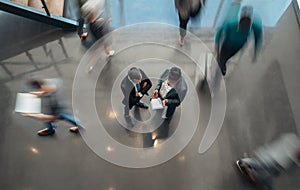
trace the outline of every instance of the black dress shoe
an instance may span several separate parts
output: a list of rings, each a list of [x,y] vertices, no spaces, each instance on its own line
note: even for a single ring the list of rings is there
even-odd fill
[[[148,109],[149,107],[146,103],[139,101],[140,102],[136,103],[136,107],[137,106],[141,108]]]
[[[46,129],[43,129],[39,131],[38,130],[38,135],[41,136],[46,136],[51,135],[55,133],[55,130],[54,129],[50,130],[48,128],[44,128]]]

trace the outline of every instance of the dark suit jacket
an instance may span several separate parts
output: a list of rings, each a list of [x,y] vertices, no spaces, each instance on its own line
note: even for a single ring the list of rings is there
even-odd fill
[[[128,75],[122,80],[121,85],[121,89],[123,93],[124,97],[122,101],[123,104],[129,106],[129,108],[132,108],[141,98],[135,96],[135,90],[134,86],[130,80],[128,79]],[[139,69],[142,75],[142,79],[140,85],[140,92],[144,95],[148,95],[148,91],[152,86],[152,84],[150,80],[144,72],[140,69]],[[143,87],[145,83],[147,83],[145,87]]]
[[[159,97],[163,100],[164,99],[168,99],[168,103],[165,105],[170,106],[179,106],[180,104],[183,100],[184,99],[187,92],[187,86],[186,82],[182,76],[181,78],[171,90],[167,93],[165,98],[162,98],[159,93]],[[157,90],[159,91],[163,82],[167,80],[170,69],[166,69],[160,77],[160,78],[156,87]]]

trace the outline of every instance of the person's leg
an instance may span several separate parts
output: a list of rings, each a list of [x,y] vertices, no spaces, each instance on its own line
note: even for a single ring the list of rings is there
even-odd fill
[[[78,132],[78,127],[79,125],[74,116],[70,114],[65,113],[61,113],[59,118],[60,120],[64,120],[68,122],[73,124],[74,126],[70,128],[70,132],[74,132],[74,133]]]
[[[146,109],[150,108],[149,107],[147,104],[141,101],[139,101],[143,98],[141,97],[136,97],[136,101],[135,106]]]
[[[129,127],[133,127],[134,125],[134,123],[131,117],[129,111],[130,113],[130,111],[133,106],[131,105],[125,105],[124,108],[124,116],[125,120],[129,126]]]
[[[68,122],[73,124],[74,126],[78,126],[78,123],[73,115],[65,113],[61,113],[63,114],[60,114],[60,118],[58,119],[63,120],[68,121]]]
[[[179,21],[179,25],[180,29],[178,30],[180,30],[179,43],[180,45],[184,45],[184,38],[186,35],[187,23],[188,25],[189,18],[186,19],[181,17],[180,13],[178,11]]]
[[[218,62],[219,67],[223,76],[226,74],[226,64],[228,60],[230,57],[230,52],[229,47],[226,46],[228,45],[222,44],[222,46],[220,52],[220,56]]]
[[[230,45],[230,44],[223,43],[220,51],[220,57],[218,61],[219,66],[223,75],[223,77],[226,73],[227,67],[226,69],[226,64],[228,60],[238,52],[240,48],[232,48]]]
[[[176,106],[171,105],[169,106],[168,107],[166,113],[165,117],[166,116],[165,120],[166,119],[171,120],[173,115],[174,115],[176,108]]]
[[[85,21],[83,17],[80,17],[78,21],[79,23],[77,30],[77,32],[79,36],[81,39],[85,39],[87,37],[88,33],[84,31],[84,25]]]
[[[108,46],[106,42],[104,45],[104,47],[106,55],[107,58],[111,58],[115,53],[115,51],[110,49],[109,46],[109,44]]]
[[[50,131],[54,130],[55,126],[54,121],[48,121],[50,122],[46,122],[47,129]]]
[[[128,107],[129,105],[129,110],[131,110],[133,106],[136,106],[141,108],[148,109],[149,106],[145,103],[140,101],[142,98],[143,97],[139,97],[133,96],[131,95],[129,98],[129,103]]]
[[[39,131],[38,130],[38,135],[43,136],[51,135],[55,133],[55,128],[54,130],[55,126],[54,121],[48,121],[50,122],[45,122],[45,123],[47,127],[48,128],[43,129]]]
[[[188,19],[182,18],[180,14],[178,12],[179,18],[179,20],[180,24],[179,22],[180,31],[180,35],[184,37],[186,36],[186,32],[187,26],[189,19],[188,17]]]
[[[107,56],[107,58],[109,58],[113,56],[115,52],[116,51],[112,50],[111,45],[112,47],[112,35],[109,33],[112,32],[112,29],[109,24],[111,20],[111,18],[108,18],[108,21],[107,19],[105,27],[103,33],[105,35],[106,35],[103,44],[104,42],[104,46],[105,52]]]
[[[81,35],[83,32],[84,22],[84,18],[82,17],[81,16],[78,20],[78,26],[77,31],[78,35]]]

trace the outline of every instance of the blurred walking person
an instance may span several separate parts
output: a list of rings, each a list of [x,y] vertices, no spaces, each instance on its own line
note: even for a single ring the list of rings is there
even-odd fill
[[[300,137],[292,133],[286,133],[288,134],[283,134],[280,138],[275,140],[271,143],[264,146],[255,151],[255,156],[250,158],[243,158],[236,161],[237,166],[241,173],[247,177],[250,181],[258,183],[262,183],[266,189],[271,190],[275,189],[273,182],[273,178],[280,175],[283,170],[287,170],[292,167],[296,166],[300,167]]]
[[[106,4],[106,0],[87,0],[81,8],[81,11],[85,21],[89,26],[90,31],[96,39],[96,40],[100,39],[111,32],[112,30],[110,26],[111,18],[106,12],[105,8]],[[105,52],[107,57],[110,57],[114,55],[114,50],[110,50],[111,42],[112,38],[108,36],[103,40]]]
[[[38,130],[38,135],[42,136],[46,136],[51,135],[55,133],[55,122],[58,120],[65,120],[73,125],[69,130],[74,133],[77,133],[79,124],[75,119],[74,116],[65,112],[66,107],[63,100],[62,89],[62,80],[58,79],[46,79],[36,78],[32,79],[28,82],[29,86],[32,90],[30,93],[37,96],[42,98],[43,105],[42,110],[43,113],[24,113],[21,115],[44,121],[47,127],[39,131]]]
[[[178,11],[179,20],[180,34],[179,39],[179,43],[182,47],[184,44],[184,39],[186,35],[187,25],[190,19],[190,18],[194,18],[201,13],[200,12],[200,11],[203,6],[205,2],[205,0],[175,0],[175,7],[176,7]]]
[[[230,8],[227,16],[224,22],[217,30],[215,38],[215,53],[216,59],[221,70],[223,77],[226,73],[226,65],[227,61],[239,51],[247,42],[252,32],[254,35],[254,52],[252,56],[252,61],[255,62],[261,46],[262,42],[263,31],[262,26],[262,22],[260,16],[254,13],[252,6],[243,6],[240,11],[241,4],[239,3],[233,2]],[[241,13],[239,17],[239,12]]]

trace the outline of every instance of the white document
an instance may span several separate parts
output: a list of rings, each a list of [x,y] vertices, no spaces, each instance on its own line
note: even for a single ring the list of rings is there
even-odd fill
[[[40,98],[35,95],[28,93],[18,93],[17,95],[15,108],[15,112],[26,113],[41,113],[41,98]]]
[[[164,107],[160,98],[155,98],[157,99],[151,99],[151,102],[150,102],[152,110],[161,109],[165,108]]]

